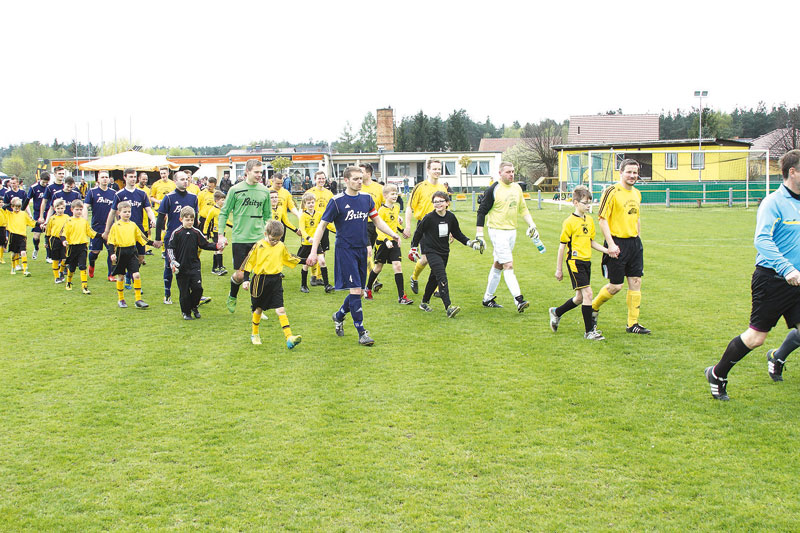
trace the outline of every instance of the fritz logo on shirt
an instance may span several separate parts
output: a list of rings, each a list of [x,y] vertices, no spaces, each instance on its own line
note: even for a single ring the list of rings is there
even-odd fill
[[[244,198],[242,202],[242,207],[250,207],[261,208],[263,203],[262,201],[256,200],[249,198]]]
[[[366,219],[368,215],[366,212],[356,212],[352,210],[349,210],[346,215],[345,217],[345,221],[364,219]]]

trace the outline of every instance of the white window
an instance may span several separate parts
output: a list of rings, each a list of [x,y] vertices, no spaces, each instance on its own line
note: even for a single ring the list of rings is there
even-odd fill
[[[691,168],[694,170],[700,170],[704,169],[704,153],[700,152],[693,152],[692,155]]]
[[[670,153],[665,153],[665,170],[674,170],[678,168],[678,154],[674,152]]]
[[[615,156],[615,170],[620,170],[620,166],[622,162],[625,158],[625,154],[623,153],[616,153]]]
[[[482,176],[490,176],[490,161],[474,161],[470,163],[468,169],[468,173],[473,175]]]
[[[452,176],[456,175],[456,161],[444,161],[443,163],[442,176]]]

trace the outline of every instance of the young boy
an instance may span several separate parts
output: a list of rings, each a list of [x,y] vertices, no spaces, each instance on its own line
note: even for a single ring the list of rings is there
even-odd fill
[[[266,238],[256,243],[243,262],[241,268],[233,275],[239,280],[244,279],[244,272],[250,272],[251,276],[250,282],[252,317],[252,325],[251,342],[255,345],[261,345],[259,327],[263,310],[274,309],[277,315],[285,337],[287,348],[292,349],[301,342],[301,336],[292,334],[283,303],[283,290],[280,274],[283,264],[292,268],[300,262],[299,258],[291,255],[281,241],[284,231],[283,224],[276,220],[268,220],[264,234]]]
[[[66,250],[66,260],[68,271],[67,275],[66,290],[71,291],[73,278],[76,268],[80,270],[81,284],[83,294],[90,294],[88,287],[87,266],[88,244],[97,234],[91,227],[89,222],[83,216],[84,203],[77,198],[71,205],[73,216],[66,221],[59,235],[63,246]]]
[[[447,263],[449,258],[449,235],[465,245],[482,252],[483,248],[481,241],[468,239],[461,230],[456,216],[448,210],[449,197],[446,192],[436,191],[432,196],[433,211],[427,214],[419,223],[412,239],[410,257],[419,257],[417,246],[421,244],[431,270],[420,307],[423,311],[431,312],[430,299],[437,287],[446,311],[446,317],[453,318],[460,311],[460,307],[451,305],[446,270]]]
[[[131,221],[131,203],[127,201],[122,201],[117,204],[117,209],[120,219],[111,226],[108,236],[108,244],[114,247],[114,251],[111,256],[112,263],[114,267],[112,274],[116,276],[116,286],[118,294],[118,307],[123,308],[128,307],[124,299],[124,276],[126,272],[132,274],[136,308],[145,309],[149,307],[141,298],[141,278],[139,272],[140,261],[137,246],[153,245],[153,241],[147,239],[135,222]]]
[[[581,304],[585,329],[584,338],[591,340],[604,340],[602,333],[596,329],[592,316],[592,291],[590,283],[591,273],[591,252],[592,248],[607,254],[607,249],[593,240],[596,234],[593,218],[587,214],[592,202],[592,194],[586,186],[577,186],[573,191],[572,199],[575,211],[563,222],[555,274],[557,281],[563,280],[562,265],[566,250],[568,250],[566,262],[572,286],[576,295],[557,308],[552,306],[549,310],[551,330],[556,332],[562,315]]]
[[[65,224],[69,220],[69,216],[65,214],[66,204],[64,198],[58,198],[53,203],[52,208],[54,214],[48,216],[46,224],[44,225],[45,235],[50,251],[50,255],[55,283],[58,284],[64,282],[64,272],[66,265],[66,250],[63,245],[60,237]]]
[[[217,242],[219,234],[218,224],[219,214],[221,209],[224,204],[226,196],[221,190],[215,190],[213,195],[214,205],[207,208],[205,220],[203,227],[203,232],[210,242]],[[215,252],[213,256],[212,268],[211,272],[216,275],[221,276],[227,274],[228,272],[223,265],[223,251],[220,249]]]
[[[309,292],[308,280],[309,266],[304,263],[310,252],[313,238],[319,219],[315,211],[316,199],[315,195],[311,192],[307,192],[302,196],[301,203],[303,209],[299,221],[299,227],[301,234],[301,245],[297,254],[303,261],[301,276],[301,292],[305,293]],[[324,268],[323,281],[326,288],[325,293],[332,292],[332,287],[329,285],[327,277],[327,268]],[[321,259],[324,263],[324,255]]]
[[[8,210],[4,209],[2,205],[0,205],[0,264],[5,264],[6,262],[3,258],[7,244],[7,216]]]
[[[374,266],[368,277],[366,296],[368,300],[373,300],[373,292],[377,293],[381,285],[376,280],[385,263],[392,263],[398,295],[398,302],[402,305],[409,305],[414,302],[405,295],[402,273],[401,253],[399,245],[393,241],[383,231],[378,231],[374,259]],[[401,207],[397,204],[398,192],[397,187],[393,184],[386,184],[383,189],[384,203],[378,210],[379,217],[384,220],[391,229],[397,233],[403,230],[399,213]]]
[[[8,249],[12,254],[12,262],[11,275],[16,274],[17,265],[21,262],[22,266],[23,275],[27,277],[31,275],[27,268],[27,257],[26,253],[27,237],[27,233],[26,226],[35,227],[35,222],[30,216],[27,211],[22,211],[22,200],[17,197],[13,197],[10,202],[12,210],[5,213],[7,220],[7,229],[9,233]]]
[[[184,206],[180,212],[180,219],[182,226],[174,231],[168,238],[167,252],[167,259],[174,274],[180,291],[179,301],[184,320],[189,320],[201,318],[198,308],[203,294],[201,264],[198,254],[198,249],[218,251],[220,247],[209,242],[198,229],[194,227],[195,211],[191,206]]]

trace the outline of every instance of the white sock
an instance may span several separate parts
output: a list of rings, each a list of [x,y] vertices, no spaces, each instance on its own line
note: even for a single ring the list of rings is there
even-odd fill
[[[491,267],[488,278],[488,282],[485,294],[482,301],[487,301],[491,300],[495,293],[499,284],[501,278],[502,270]]]
[[[521,291],[513,269],[503,270],[504,279],[513,297],[515,298],[521,294]]]

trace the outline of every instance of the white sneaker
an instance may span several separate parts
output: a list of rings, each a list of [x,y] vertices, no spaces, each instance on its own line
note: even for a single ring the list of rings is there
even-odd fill
[[[32,254],[32,259],[35,260],[37,259],[38,255],[38,251],[36,250],[34,250]]]
[[[605,340],[605,337],[596,328],[584,334],[584,338],[590,340]]]
[[[552,306],[549,310],[550,327],[553,332],[556,332],[561,318],[556,313],[556,308]]]
[[[165,296],[163,302],[163,303],[167,305],[171,305],[173,303],[170,296]]]

